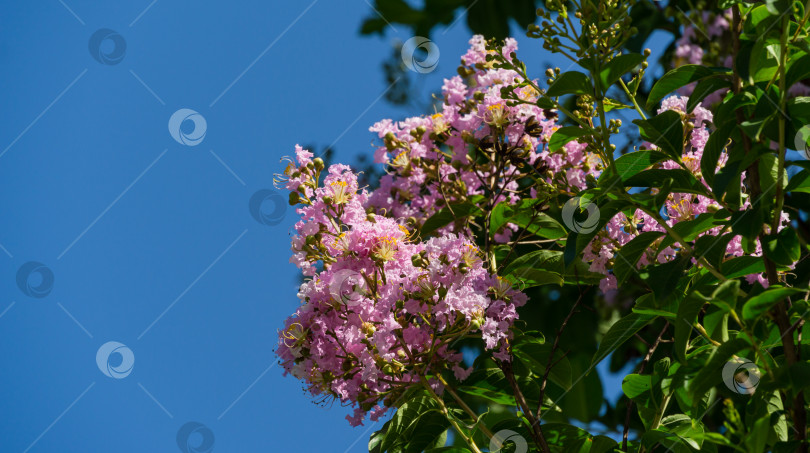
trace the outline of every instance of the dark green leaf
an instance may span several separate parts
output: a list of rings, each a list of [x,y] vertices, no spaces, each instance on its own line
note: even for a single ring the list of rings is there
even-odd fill
[[[462,219],[468,216],[477,214],[481,212],[480,208],[470,203],[462,203],[458,204],[453,204],[449,207],[444,208],[439,211],[426,220],[421,229],[422,236],[428,236],[438,229],[443,227],[458,219]]]
[[[619,285],[625,282],[627,278],[636,272],[636,264],[644,252],[649,249],[651,244],[661,237],[664,233],[654,232],[645,232],[638,235],[625,245],[621,247],[614,260],[614,267],[613,271]]]
[[[630,313],[613,324],[600,342],[598,349],[592,360],[594,366],[606,357],[617,348],[634,335],[642,328],[653,320],[656,316],[646,315],[642,315],[635,313]]]
[[[775,263],[779,265],[790,266],[800,259],[801,252],[800,243],[796,233],[791,227],[787,227],[776,234],[767,235],[761,238],[762,247],[765,255]]]
[[[436,413],[438,405],[432,398],[422,391],[408,400],[398,408],[391,419],[391,423],[380,446],[381,451],[387,451],[395,446],[406,444],[409,440],[409,436],[415,424],[419,424],[421,418],[426,416],[430,417],[429,413]]]
[[[695,242],[694,253],[696,259],[703,258],[713,266],[717,268],[725,257],[728,244],[735,235],[728,233],[721,236],[709,235],[700,236]]]
[[[740,280],[727,280],[719,285],[712,294],[712,304],[720,307],[725,311],[730,311],[736,309],[737,300],[740,294]]]
[[[732,132],[737,125],[734,123],[729,123],[717,129],[710,135],[704,148],[703,154],[701,158],[700,166],[702,175],[710,186],[713,182],[715,174],[717,170],[718,163],[730,137]]]
[[[609,61],[599,74],[602,86],[605,91],[623,75],[626,73],[631,71],[645,61],[645,57],[636,53],[631,53],[618,56]]]
[[[515,356],[524,362],[529,370],[536,376],[540,377],[544,376],[553,345],[549,344],[525,343],[513,348],[513,352]],[[565,390],[570,390],[573,382],[571,365],[568,359],[562,355],[562,352],[558,350],[553,361],[554,365],[549,373],[549,379]]]
[[[778,39],[771,37],[772,38],[757,39],[751,53],[751,59],[749,63],[749,70],[751,75],[755,82],[766,82],[770,80],[778,70],[780,49],[780,43]]]
[[[733,234],[740,235],[747,239],[752,240],[758,236],[762,229],[764,218],[764,214],[758,205],[754,207],[732,213],[730,221]]]
[[[758,295],[753,297],[747,301],[743,307],[742,314],[743,320],[747,322],[753,321],[766,312],[774,305],[785,298],[803,291],[795,288],[779,287],[773,286]]]
[[[786,189],[786,192],[797,192],[810,193],[810,171],[806,170],[802,170],[802,171],[796,174],[791,178],[789,183]]]
[[[646,392],[650,391],[652,387],[652,376],[650,375],[628,374],[630,375],[625,376],[622,382],[622,391],[629,399],[634,399]]]
[[[591,132],[581,127],[575,126],[567,126],[561,128],[554,132],[549,141],[548,147],[550,152],[555,152],[559,150],[567,143],[573,140],[591,135]]]
[[[670,261],[645,268],[645,273],[641,276],[646,282],[648,287],[653,290],[656,300],[660,303],[678,295],[676,289],[687,265],[690,264],[690,259],[685,256],[679,256]]]
[[[738,339],[727,342],[716,348],[705,365],[700,369],[698,373],[690,383],[689,392],[693,397],[700,397],[710,390],[714,386],[722,383],[722,369],[732,356],[741,350],[749,346],[749,343],[739,337]]]
[[[677,222],[672,228],[682,239],[688,242],[694,241],[699,235],[726,222],[724,218],[729,214],[726,210],[713,213],[705,213],[698,215],[695,219]],[[671,236],[667,236],[662,242],[659,247],[659,251],[674,244],[675,240]]]
[[[503,391],[474,386],[463,385],[458,387],[458,390],[464,393],[483,398],[501,405],[512,406],[516,404],[513,396]]]
[[[790,66],[786,74],[786,87],[791,87],[798,82],[810,77],[810,55],[806,54],[803,54],[789,62]]]
[[[704,297],[698,293],[693,292],[682,301],[678,308],[677,319],[674,325],[675,332],[674,335],[674,347],[676,356],[681,363],[686,363],[686,353],[688,344],[693,328],[692,326],[706,301]]]
[[[653,165],[662,161],[670,159],[669,157],[661,151],[644,149],[639,151],[628,153],[619,157],[615,162],[616,168],[619,175],[622,179],[628,179],[649,168]],[[608,173],[602,173],[607,175]]]
[[[518,283],[523,288],[547,285],[555,285],[562,286],[564,282],[563,278],[560,274],[539,269],[535,269],[528,267],[515,269],[512,273],[507,275],[507,278],[513,283]]]
[[[764,272],[765,270],[763,261],[761,257],[749,256],[743,256],[726,260],[721,266],[720,271],[729,279],[731,279]]]
[[[711,77],[702,80],[698,83],[687,101],[687,110],[690,114],[697,105],[698,105],[709,95],[721,89],[727,88],[731,87],[731,82],[725,78]]]
[[[688,84],[713,75],[726,73],[727,69],[710,68],[699,65],[684,65],[668,72],[656,82],[649,94],[647,101],[647,108],[650,109],[668,94]]]
[[[493,235],[499,231],[506,223],[512,223],[539,237],[549,239],[558,239],[566,236],[567,232],[563,226],[557,221],[545,213],[538,212],[534,207],[541,201],[537,199],[525,199],[516,205],[510,205],[505,202],[500,202],[493,210],[490,221],[490,234]]]
[[[667,110],[658,115],[645,120],[634,120],[633,123],[639,126],[640,133],[642,138],[654,144],[676,161],[680,161],[683,152],[684,140],[683,124],[681,119],[681,115],[677,111]]]
[[[631,177],[624,181],[624,185],[628,187],[648,187],[659,188],[670,182],[669,192],[704,194],[706,193],[705,188],[691,173],[685,170],[679,168],[677,169],[652,169],[643,171]]]
[[[586,74],[576,71],[569,71],[560,74],[547,90],[546,94],[551,97],[557,97],[568,94],[576,94],[580,95],[585,94],[593,95],[591,80]]]

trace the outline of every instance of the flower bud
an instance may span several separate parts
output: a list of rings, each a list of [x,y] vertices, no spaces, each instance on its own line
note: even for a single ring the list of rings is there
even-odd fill
[[[322,158],[318,157],[314,159],[313,160],[314,168],[318,171],[324,170],[325,164]]]

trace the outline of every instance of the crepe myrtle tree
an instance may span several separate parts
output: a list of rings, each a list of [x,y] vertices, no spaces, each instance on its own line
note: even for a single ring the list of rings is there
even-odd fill
[[[366,187],[351,166],[326,163],[299,146],[277,179],[301,217],[294,227],[291,260],[302,272],[298,309],[282,324],[276,351],[285,372],[300,380],[316,403],[345,405],[350,425],[376,424],[369,441],[369,452],[732,452],[806,452],[810,353],[805,322],[808,313],[810,173],[810,98],[804,80],[810,77],[809,5],[783,0],[749,3],[732,1],[678,8],[684,29],[672,55],[672,69],[655,81],[647,74],[649,51],[631,52],[626,48],[637,32],[631,17],[636,2],[548,0],[526,32],[547,50],[571,59],[571,70],[550,69],[544,74],[529,74],[513,39],[491,40],[475,35],[456,75],[445,78],[437,112],[400,121],[382,120],[370,128],[378,140],[373,160],[385,170]],[[624,154],[615,150],[619,134],[636,135],[640,144]],[[605,370],[622,373],[621,388],[604,388]]]

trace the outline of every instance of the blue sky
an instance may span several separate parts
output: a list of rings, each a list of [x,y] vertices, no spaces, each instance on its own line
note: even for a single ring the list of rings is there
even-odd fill
[[[365,451],[370,430],[349,428],[343,407],[317,408],[295,379],[282,377],[273,351],[281,321],[296,309],[296,269],[288,262],[293,210],[264,202],[264,218],[249,209],[250,197],[268,198],[274,172],[282,171],[281,157],[292,154],[295,143],[335,146],[338,160],[352,162],[358,153],[371,153],[369,126],[379,119],[423,113],[396,108],[380,98],[386,88],[380,65],[391,53],[391,40],[412,37],[400,26],[383,37],[360,37],[357,32],[370,7],[364,1],[245,1],[236,3],[176,1],[101,2],[58,0],[45,2],[5,2],[0,8],[0,59],[5,69],[0,76],[0,188],[0,336],[0,450],[4,452],[120,451],[178,452],[178,432],[193,445],[213,439],[214,451]],[[425,94],[453,74],[470,36],[462,20],[432,37],[442,52],[436,72],[415,75]],[[523,57],[538,76],[549,58],[537,42],[522,38]],[[196,146],[179,143],[168,130],[170,116],[184,108],[181,118],[204,119],[204,136],[187,122],[173,135]]]

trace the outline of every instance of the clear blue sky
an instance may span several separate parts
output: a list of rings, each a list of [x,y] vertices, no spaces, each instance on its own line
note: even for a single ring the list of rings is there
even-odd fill
[[[386,88],[379,65],[390,55],[392,39],[410,39],[407,29],[390,30],[385,38],[358,36],[359,24],[371,8],[363,1],[270,2],[254,0],[234,3],[177,1],[96,2],[51,0],[44,2],[4,2],[0,9],[0,109],[0,214],[0,403],[0,452],[63,452],[68,451],[177,452],[177,433],[187,422],[192,444],[213,432],[215,452],[287,451],[363,452],[370,430],[349,428],[342,407],[317,408],[295,379],[282,377],[273,350],[282,320],[296,309],[296,269],[288,262],[290,229],[296,218],[290,208],[278,225],[261,224],[250,214],[249,201],[255,192],[272,188],[272,174],[283,169],[278,159],[293,152],[294,144],[336,145],[337,159],[351,162],[358,153],[371,152],[369,126],[380,118],[422,113],[395,108],[379,98]],[[467,45],[468,31],[462,19],[458,24],[433,36],[442,54],[437,71],[416,76],[425,91],[440,88],[442,78],[452,75]],[[196,147],[179,144],[168,131],[169,118],[180,109],[193,109],[206,121],[206,135]],[[548,58],[535,40],[520,39],[524,56],[539,77]],[[120,342],[135,360],[131,370],[117,352],[100,360],[110,378],[97,366],[97,350],[110,341]],[[33,260],[46,266],[17,282],[18,271]]]

